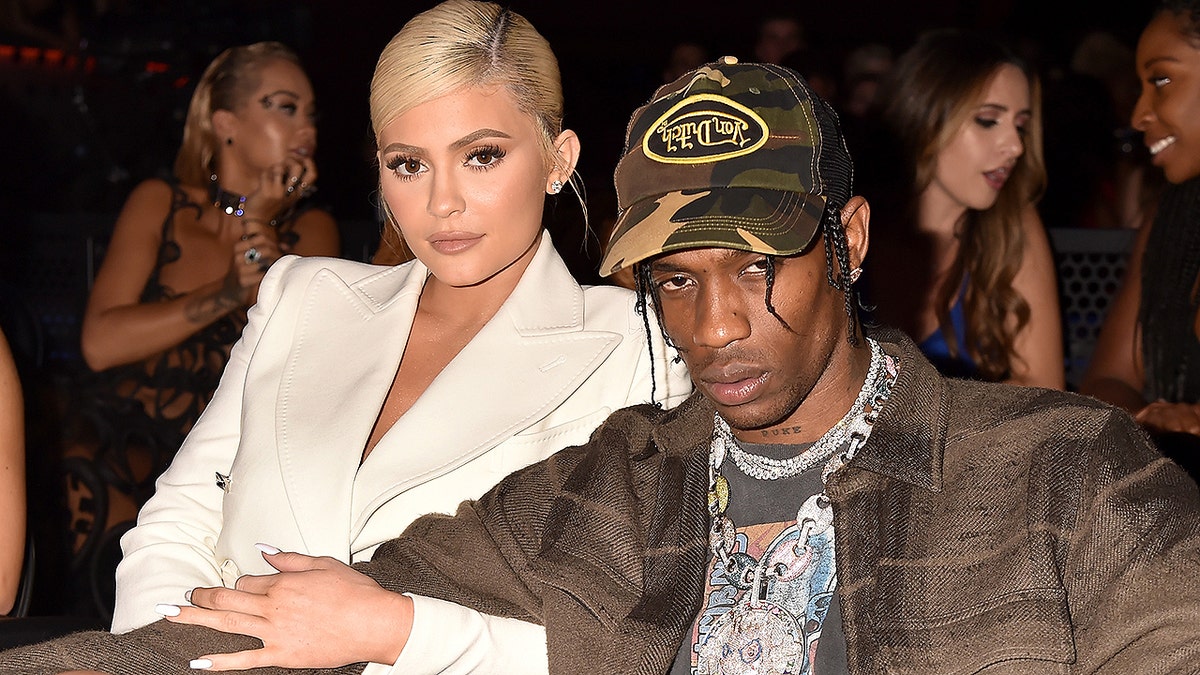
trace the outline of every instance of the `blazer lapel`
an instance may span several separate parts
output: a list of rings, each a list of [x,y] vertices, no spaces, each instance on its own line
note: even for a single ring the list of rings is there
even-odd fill
[[[475,458],[540,420],[564,402],[607,357],[623,337],[615,333],[583,330],[583,292],[559,257],[548,234],[544,234],[538,250],[518,285],[491,321],[444,369],[412,408],[392,427],[363,465],[356,488],[354,536],[381,504],[408,488],[443,475]]]
[[[427,270],[420,262],[386,270],[351,286],[330,269],[320,271],[310,280],[296,324],[292,344],[282,375],[276,410],[276,430],[281,474],[292,509],[308,550],[345,558],[349,550],[347,531],[351,518],[353,484],[366,443],[404,351]]]

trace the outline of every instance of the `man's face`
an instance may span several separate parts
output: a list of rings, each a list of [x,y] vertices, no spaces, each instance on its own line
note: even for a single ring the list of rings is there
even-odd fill
[[[696,385],[743,440],[796,442],[817,437],[826,430],[813,420],[824,420],[820,402],[804,405],[823,391],[834,395],[825,405],[840,406],[845,393],[842,372],[849,370],[846,315],[843,294],[827,284],[824,247],[819,237],[805,254],[775,260],[775,276],[771,300],[779,317],[772,315],[766,305],[768,257],[762,254],[719,248],[694,249],[666,254],[649,263],[654,290],[660,304],[665,330],[679,350]]]

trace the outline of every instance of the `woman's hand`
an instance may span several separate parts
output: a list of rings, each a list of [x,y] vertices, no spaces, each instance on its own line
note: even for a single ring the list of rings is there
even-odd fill
[[[1170,403],[1160,400],[1146,406],[1136,413],[1135,418],[1138,423],[1149,430],[1156,432],[1180,432],[1200,436],[1200,405],[1183,403]]]
[[[304,196],[314,190],[317,177],[316,165],[312,158],[291,156],[284,161],[273,165],[264,170],[260,175],[258,188],[246,196],[244,220],[268,223],[282,215]]]
[[[241,305],[248,307],[254,304],[256,300],[258,287],[269,267],[283,254],[275,228],[266,223],[251,219],[243,218],[240,223],[244,233],[234,244],[225,283],[225,293],[231,298],[236,298]]]
[[[281,573],[263,576],[242,576],[234,588],[196,588],[190,595],[191,606],[160,605],[158,609],[171,622],[201,625],[223,632],[244,634],[263,640],[262,649],[223,654],[204,655],[192,662],[193,669],[234,670],[268,666],[296,668],[326,668],[367,661],[389,664],[396,662],[411,630],[413,613],[412,599],[382,589],[374,580],[329,557],[317,558],[296,553],[264,553],[264,558]]]

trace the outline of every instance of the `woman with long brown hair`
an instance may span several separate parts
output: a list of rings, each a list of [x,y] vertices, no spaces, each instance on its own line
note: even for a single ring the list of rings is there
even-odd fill
[[[882,156],[857,163],[866,175],[864,193],[871,196],[877,224],[872,233],[878,253],[868,264],[864,281],[881,322],[903,328],[946,374],[1059,388],[1065,387],[1061,327],[1053,262],[1046,233],[1034,205],[1046,182],[1042,152],[1040,96],[1036,76],[1022,60],[998,42],[957,30],[947,29],[926,33],[899,60],[882,91],[874,149]]]

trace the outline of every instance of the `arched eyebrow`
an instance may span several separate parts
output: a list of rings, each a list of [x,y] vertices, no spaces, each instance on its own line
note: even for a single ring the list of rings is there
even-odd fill
[[[1149,69],[1162,62],[1168,62],[1174,64],[1179,63],[1179,59],[1173,56],[1165,55],[1161,55],[1159,56],[1155,56],[1148,59],[1142,64],[1142,69]]]
[[[493,138],[512,139],[511,135],[504,132],[488,128],[481,128],[451,143],[449,147],[453,150],[457,150],[487,138]],[[385,153],[396,152],[413,155],[421,155],[426,153],[424,148],[404,143],[396,142],[388,145],[381,150]]]
[[[985,103],[980,105],[978,110],[983,111],[1008,112],[1009,108],[1003,105],[994,103]],[[1015,112],[1015,116],[1030,116],[1033,111],[1029,108],[1023,108]]]
[[[469,134],[454,142],[450,145],[451,149],[457,150],[486,138],[493,138],[512,139],[511,135],[498,130],[487,128],[482,128]]]

